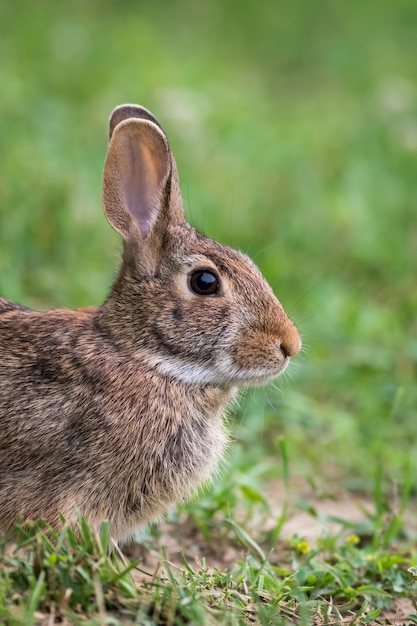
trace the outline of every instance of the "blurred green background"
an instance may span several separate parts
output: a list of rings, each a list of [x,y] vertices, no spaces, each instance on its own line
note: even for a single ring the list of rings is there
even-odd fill
[[[76,0],[64,2],[22,0],[0,4],[0,294],[35,308],[85,306],[102,302],[116,270],[120,240],[107,224],[101,212],[101,173],[107,145],[107,119],[114,106],[126,102],[141,103],[155,113],[168,133],[178,163],[187,214],[191,222],[212,237],[246,251],[254,259],[301,330],[306,350],[295,361],[290,374],[271,387],[247,394],[233,424],[236,441],[230,458],[236,471],[262,467],[280,474],[280,438],[285,437],[292,472],[320,478],[339,478],[352,487],[366,487],[379,471],[388,485],[417,471],[417,389],[417,56],[416,51],[417,5],[414,0],[291,1],[142,1]]]

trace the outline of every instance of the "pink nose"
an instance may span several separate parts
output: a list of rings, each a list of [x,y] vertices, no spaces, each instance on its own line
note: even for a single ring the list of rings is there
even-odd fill
[[[285,357],[291,357],[296,355],[300,351],[302,344],[301,338],[297,328],[292,322],[290,322],[291,326],[282,334],[281,343],[281,350]]]

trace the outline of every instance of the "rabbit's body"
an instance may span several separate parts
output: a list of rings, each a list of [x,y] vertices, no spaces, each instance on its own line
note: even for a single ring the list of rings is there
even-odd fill
[[[222,455],[226,440],[221,417],[232,392],[210,387],[178,382],[170,376],[158,374],[156,366],[149,366],[146,353],[138,349],[135,359],[117,346],[109,335],[100,329],[98,312],[51,311],[43,313],[8,309],[0,315],[0,383],[1,413],[0,446],[0,522],[4,529],[18,518],[46,518],[54,525],[59,525],[59,514],[63,514],[70,523],[76,522],[77,512],[81,512],[96,529],[105,518],[110,521],[113,535],[125,538],[140,525],[160,516],[169,505],[183,499],[197,485],[209,478]]]
[[[3,314],[0,318],[1,331],[11,330],[18,339],[9,343],[0,366],[0,395],[9,399],[2,407],[0,438],[0,491],[2,524],[7,526],[18,517],[31,518],[45,517],[54,524],[59,524],[58,511],[75,523],[77,510],[82,512],[93,526],[98,527],[104,519],[109,519],[115,536],[127,536],[139,525],[161,515],[166,506],[185,497],[193,486],[208,478],[222,453],[225,441],[222,425],[221,414],[230,394],[215,388],[181,384],[169,377],[160,375],[141,358],[140,351],[134,360],[116,346],[110,337],[100,331],[97,314],[63,311],[36,313],[16,311]],[[29,339],[22,349],[22,337],[32,337],[37,330],[40,337],[35,341]],[[7,369],[7,384],[3,382],[3,369]],[[62,328],[69,329],[62,342]]]
[[[300,349],[299,334],[255,266],[243,255],[201,235],[184,222],[175,164],[165,136],[155,119],[144,109],[127,106],[116,110],[111,119],[111,142],[104,172],[104,205],[108,220],[125,239],[123,263],[109,297],[102,307],[76,311],[62,310],[34,312],[0,298],[0,530],[6,530],[18,519],[46,518],[53,526],[60,526],[60,514],[74,525],[80,512],[96,530],[105,519],[110,521],[112,534],[119,539],[131,535],[137,526],[159,517],[168,506],[183,499],[212,475],[222,457],[227,439],[221,418],[238,385],[259,384],[282,372],[291,356]]]

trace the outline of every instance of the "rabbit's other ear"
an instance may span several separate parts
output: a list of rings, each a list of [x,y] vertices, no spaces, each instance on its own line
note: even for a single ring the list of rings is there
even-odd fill
[[[155,123],[146,119],[130,117],[114,126],[104,167],[103,184],[103,203],[106,216],[111,225],[125,240],[132,237],[136,239],[138,234],[143,241],[153,230],[158,231],[153,234],[160,236],[162,228],[166,228],[167,224],[184,221],[181,197],[177,192],[179,188],[175,164],[165,134]],[[158,221],[159,227],[154,227]]]
[[[161,125],[152,113],[143,107],[135,104],[124,104],[115,108],[112,113],[109,120],[109,140],[111,139],[115,127],[125,120],[132,118],[144,119],[152,122],[160,128],[165,136],[165,133]]]

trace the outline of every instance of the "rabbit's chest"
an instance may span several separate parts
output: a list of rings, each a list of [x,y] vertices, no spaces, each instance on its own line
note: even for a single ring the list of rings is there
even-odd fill
[[[172,494],[174,500],[185,497],[197,486],[211,477],[224,453],[227,437],[222,421],[221,415],[209,416],[194,413],[193,415],[181,415],[182,419],[174,418],[158,424],[139,444],[142,461],[146,458],[147,471],[142,480],[142,491],[148,487],[167,495]]]
[[[146,420],[136,441],[131,440],[129,447],[133,444],[135,448],[134,453],[130,452],[130,466],[126,465],[122,472],[126,478],[120,485],[119,496],[120,511],[124,513],[124,527],[133,528],[158,518],[171,506],[189,497],[196,488],[210,479],[224,455],[228,437],[222,421],[221,412],[209,416],[197,412],[190,414],[175,415],[161,419],[156,414],[154,420],[147,424]],[[127,464],[129,458],[123,455]]]
[[[142,393],[137,385],[129,384],[111,394],[112,400],[104,406],[104,397],[96,396],[95,407],[102,415],[100,430],[92,441],[97,464],[101,468],[111,468],[111,475],[103,471],[103,483],[97,484],[97,471],[91,471],[91,478],[95,480],[93,490],[104,493],[103,507],[97,514],[98,519],[111,519],[112,531],[117,537],[128,537],[138,527],[161,517],[168,508],[190,496],[197,487],[211,478],[224,454],[228,438],[223,422],[223,413],[231,395],[216,390],[191,389],[176,385],[168,379],[152,377],[147,373],[140,377]]]

